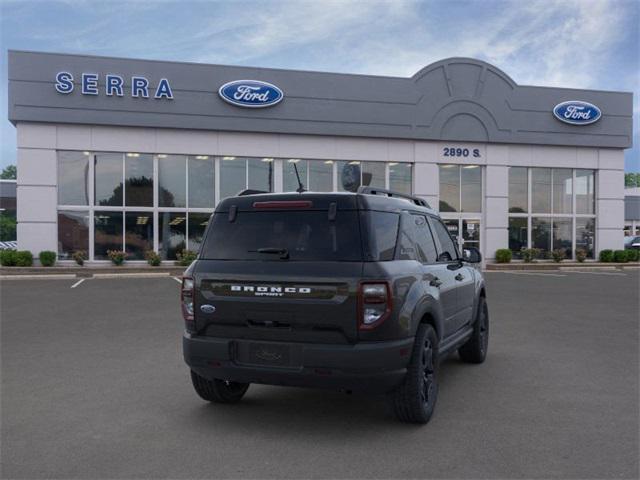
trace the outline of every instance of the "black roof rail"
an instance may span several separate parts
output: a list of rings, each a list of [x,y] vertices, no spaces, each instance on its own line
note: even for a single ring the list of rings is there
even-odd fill
[[[266,194],[270,192],[260,190],[252,189],[246,189],[241,191],[236,195],[239,196],[255,195],[260,194]]]
[[[426,200],[410,195],[403,193],[370,186],[360,186],[357,191],[358,194],[365,194],[378,195],[382,194],[391,197],[403,198],[412,202],[419,206],[431,208]]]

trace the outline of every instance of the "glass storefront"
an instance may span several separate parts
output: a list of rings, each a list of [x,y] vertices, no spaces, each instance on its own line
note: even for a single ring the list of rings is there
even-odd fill
[[[77,251],[83,251],[88,254],[89,248],[89,241],[90,219],[88,211],[71,211],[59,210],[57,215],[58,229],[58,255],[60,259],[71,259],[72,254]]]
[[[157,250],[164,260],[174,260],[183,249],[198,250],[207,224],[216,204],[227,196],[232,196],[247,188],[269,192],[274,190],[276,171],[282,172],[282,191],[294,191],[299,187],[292,165],[296,165],[305,189],[324,192],[343,190],[345,184],[352,190],[363,184],[412,193],[412,164],[396,162],[378,162],[236,157],[230,156],[186,155],[98,152],[58,151],[58,252],[61,259],[69,259],[75,251],[84,250],[91,260],[108,260],[107,250],[126,250],[129,260],[144,260],[146,251]]]
[[[478,165],[464,165],[440,164],[439,169],[440,197],[439,202],[440,212],[455,212],[478,213],[482,211],[482,168]]]
[[[521,251],[523,248],[527,248],[528,242],[528,223],[527,218],[511,217],[509,220],[508,232],[509,242],[508,248],[512,251],[514,258],[521,258]]]
[[[158,216],[158,236],[158,252],[163,260],[176,259],[179,252],[186,248],[186,212],[161,212]]]
[[[157,160],[158,164],[158,205],[161,207],[186,207],[186,163],[187,157],[183,156],[169,155],[159,155]]]
[[[595,170],[509,167],[509,247],[513,252],[515,258],[520,257],[520,251],[524,248],[536,248],[541,250],[543,258],[549,258],[552,250],[563,250],[566,258],[574,258],[576,249],[586,249],[588,258],[594,258],[595,244]]]
[[[311,191],[324,192],[329,192],[333,190],[333,161],[290,159],[283,161],[283,192],[298,191],[299,186],[296,174],[296,168],[304,188]]]
[[[144,260],[146,251],[153,250],[153,216],[152,212],[133,212],[127,211],[125,214],[125,250],[128,254],[127,260]]]
[[[89,152],[60,152],[58,156],[58,205],[89,205]]]
[[[101,211],[94,214],[94,258],[98,260],[108,260],[108,250],[123,250],[123,212],[111,212]]]
[[[335,190],[340,191],[356,191],[359,186],[367,186],[377,187],[385,189],[389,187],[389,179],[388,170],[390,165],[396,165],[396,161],[388,163],[382,162],[352,161],[336,161],[336,172],[337,184]],[[402,179],[396,176],[394,170],[394,181],[401,191],[406,191],[407,185],[410,191],[411,180],[402,182]]]

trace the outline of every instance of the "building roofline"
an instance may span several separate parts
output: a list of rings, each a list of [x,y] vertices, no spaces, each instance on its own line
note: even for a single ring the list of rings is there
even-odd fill
[[[57,56],[71,56],[85,58],[105,59],[157,63],[171,63],[195,66],[220,67],[257,70],[281,72],[290,72],[306,74],[335,75],[350,77],[387,79],[398,80],[414,80],[421,77],[428,72],[445,64],[456,63],[471,63],[488,68],[507,80],[511,85],[521,87],[557,89],[596,92],[634,94],[630,91],[587,89],[575,87],[561,87],[519,84],[509,75],[500,68],[486,61],[470,57],[450,57],[438,60],[423,67],[411,76],[407,77],[403,76],[368,74],[359,73],[282,68],[227,64],[194,62],[195,61],[164,60],[135,57],[122,57],[107,55],[99,55],[79,53],[70,53],[16,49],[8,49],[7,53],[22,53]]]

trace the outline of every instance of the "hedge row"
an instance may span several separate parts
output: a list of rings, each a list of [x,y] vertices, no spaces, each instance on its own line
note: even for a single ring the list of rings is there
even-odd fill
[[[602,262],[612,262],[621,263],[632,262],[636,262],[640,260],[640,250],[636,249],[616,250],[611,250],[607,249],[600,252],[599,260]]]

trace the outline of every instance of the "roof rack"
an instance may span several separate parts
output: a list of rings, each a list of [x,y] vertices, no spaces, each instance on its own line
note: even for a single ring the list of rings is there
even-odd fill
[[[412,202],[419,206],[431,208],[426,200],[410,195],[399,192],[368,186],[360,186],[357,191],[357,193],[362,194],[380,195],[381,194],[391,197],[403,198]]]
[[[245,196],[250,195],[265,194],[270,192],[260,190],[252,189],[246,189],[241,191],[236,195],[239,196]]]

